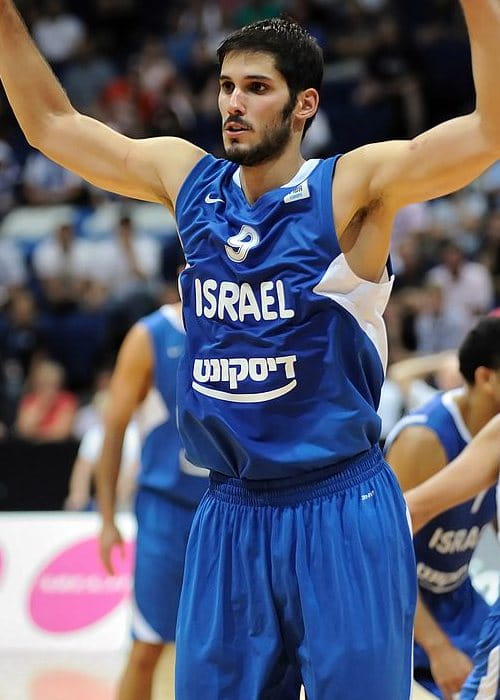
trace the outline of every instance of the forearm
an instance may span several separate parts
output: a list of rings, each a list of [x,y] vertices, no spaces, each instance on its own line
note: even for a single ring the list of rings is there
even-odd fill
[[[476,92],[476,107],[481,119],[482,127],[486,136],[492,147],[500,153],[500,102],[497,97],[500,86],[500,5],[498,0],[461,0],[470,38],[473,73]]]
[[[414,631],[415,641],[424,649],[428,656],[432,656],[435,650],[439,649],[446,645],[450,644],[448,637],[435,620],[423,602],[418,593],[414,624]]]
[[[96,486],[99,509],[104,522],[109,523],[113,522],[115,513],[117,484],[120,467],[125,426],[115,425],[111,426],[107,425],[102,450],[97,466],[96,473]]]
[[[32,40],[24,23],[11,0],[0,0],[0,76],[10,103],[28,141],[37,148],[41,142],[53,116],[74,113],[74,109],[54,75]]]

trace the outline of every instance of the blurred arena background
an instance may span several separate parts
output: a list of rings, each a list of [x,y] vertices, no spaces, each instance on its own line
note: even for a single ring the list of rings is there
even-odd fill
[[[96,453],[101,411],[110,374],[121,339],[136,319],[173,297],[178,256],[174,223],[166,209],[113,196],[95,188],[51,162],[26,144],[3,93],[0,97],[0,511],[0,700],[110,700],[127,643],[129,560],[115,583],[107,581],[95,558],[96,515],[93,511],[91,469]],[[320,111],[304,142],[304,156],[312,158],[349,150],[370,141],[405,138],[474,107],[470,59],[459,4],[454,0],[246,0],[93,0],[83,3],[74,0],[18,1],[36,41],[77,108],[134,137],[173,135],[186,138],[221,156],[215,47],[232,28],[285,11],[306,25],[324,49],[326,68]],[[380,409],[384,437],[399,417],[438,389],[457,384],[454,351],[477,318],[500,305],[500,166],[499,162],[464,191],[434,201],[407,207],[397,216],[391,253],[396,277],[394,292],[386,313],[391,363]],[[475,583],[493,600],[498,592],[498,549],[492,533],[488,533],[474,562]],[[51,407],[36,427],[26,420],[26,410],[37,397]],[[132,491],[124,494],[122,509],[132,557],[134,525],[130,510]],[[79,490],[70,480],[76,463],[88,465],[89,478]],[[75,620],[75,608],[88,615]]]

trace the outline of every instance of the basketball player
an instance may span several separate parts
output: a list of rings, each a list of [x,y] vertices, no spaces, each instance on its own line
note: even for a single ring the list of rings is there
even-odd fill
[[[498,482],[500,463],[500,415],[497,415],[479,432],[455,460],[443,470],[419,486],[405,493],[416,532],[428,522],[444,511],[450,509],[470,499],[478,498]],[[490,613],[483,625],[474,657],[474,669],[466,681],[460,693],[460,700],[497,700],[500,696],[500,598],[492,608]]]
[[[188,265],[181,278],[187,349],[179,367],[179,426],[189,461],[211,470],[211,485],[197,512],[189,540],[177,628],[176,699],[298,698],[301,679],[309,700],[337,698],[399,700],[410,697],[412,634],[416,590],[414,554],[400,487],[379,451],[380,421],[376,413],[386,361],[386,335],[382,315],[392,286],[387,264],[393,218],[401,206],[458,189],[476,177],[496,159],[500,150],[499,52],[500,24],[498,0],[462,0],[471,36],[478,103],[475,112],[442,125],[413,140],[372,144],[336,158],[303,162],[300,140],[318,108],[323,62],[320,48],[300,26],[283,19],[266,20],[233,32],[219,47],[220,77],[219,105],[226,158],[219,160],[180,138],[130,139],[75,111],[30,39],[10,0],[0,0],[0,75],[27,140],[50,157],[99,186],[124,195],[165,204],[175,216]]]
[[[491,489],[479,498],[446,511],[427,525],[414,539],[419,587],[415,624],[414,678],[436,696],[450,700],[453,693],[458,692],[472,669],[472,657],[482,625],[489,612],[489,606],[473,587],[468,574],[469,565],[483,527],[493,519],[496,507],[495,490]],[[399,421],[388,436],[386,443],[386,458],[395,471],[404,490],[415,487],[442,469],[463,450],[470,440],[500,409],[500,388],[497,384],[500,367],[500,318],[484,318],[468,333],[459,350],[459,366],[466,383],[465,388],[441,393]]]
[[[112,575],[111,550],[123,542],[114,520],[117,483],[121,459],[121,451],[126,428],[134,414],[141,434],[141,461],[136,502],[137,528],[132,627],[133,643],[118,692],[118,700],[151,700],[154,670],[164,645],[171,645],[175,637],[175,629],[187,540],[195,509],[207,485],[207,472],[188,463],[180,442],[175,420],[177,366],[184,347],[185,337],[181,317],[181,302],[165,306],[140,320],[127,334],[121,347],[111,381],[110,394],[106,413],[103,448],[97,470],[97,492],[102,521],[100,540],[101,557],[106,570]],[[173,672],[173,652],[171,660]]]

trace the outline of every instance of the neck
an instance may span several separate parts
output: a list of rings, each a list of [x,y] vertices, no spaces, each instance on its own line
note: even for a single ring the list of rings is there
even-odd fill
[[[463,394],[455,398],[457,404],[465,424],[472,436],[476,435],[497,412],[496,408],[488,397],[478,391],[473,387],[465,390]]]
[[[263,163],[259,165],[250,167],[241,166],[240,171],[240,177],[242,189],[248,202],[252,204],[262,195],[271,190],[280,187],[290,181],[295,175],[305,161],[300,152],[286,152],[276,160]]]

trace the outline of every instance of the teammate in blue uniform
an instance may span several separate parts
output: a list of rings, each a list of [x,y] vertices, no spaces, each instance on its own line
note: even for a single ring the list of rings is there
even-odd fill
[[[186,461],[176,425],[176,388],[177,366],[184,348],[185,336],[182,323],[179,303],[165,306],[140,320],[129,332],[123,342],[111,380],[109,404],[106,412],[103,448],[96,474],[99,506],[102,516],[102,527],[100,536],[101,556],[106,569],[112,574],[111,550],[123,542],[114,520],[116,488],[125,429],[133,416],[137,422],[141,438],[141,454],[136,503],[137,531],[134,582],[132,628],[133,643],[118,693],[119,700],[147,700],[151,698],[153,674],[164,644],[172,652],[187,540],[194,512],[202,494],[207,488],[207,472]]]
[[[300,149],[303,134],[318,110],[323,61],[320,49],[303,28],[285,19],[266,20],[236,31],[221,45],[219,106],[226,159],[216,159],[184,140],[173,138],[132,140],[75,111],[30,39],[10,0],[0,0],[0,75],[21,127],[32,144],[51,158],[98,185],[124,195],[165,204],[175,216],[189,266],[181,277],[187,345],[179,376],[179,424],[189,460],[212,471],[210,490],[198,508],[188,546],[177,632],[176,700],[298,698],[301,681],[310,700],[341,699],[402,700],[410,696],[412,627],[416,590],[413,548],[400,487],[377,447],[381,423],[376,414],[386,361],[386,337],[382,316],[392,283],[387,265],[393,219],[399,207],[459,189],[486,169],[500,154],[499,52],[500,22],[496,0],[462,0],[471,39],[478,106],[472,113],[437,127],[412,140],[371,144],[332,160],[304,162]]]
[[[477,434],[463,451],[448,466],[416,488],[405,493],[416,532],[428,522],[444,511],[487,492],[494,485],[498,486],[500,462],[500,415],[497,415]],[[500,600],[497,600],[482,627],[474,656],[474,668],[462,688],[459,696],[460,700],[500,700]],[[496,379],[496,393],[500,396],[500,388]]]
[[[489,606],[473,587],[468,574],[469,564],[484,526],[493,520],[496,510],[495,490],[491,489],[472,500],[443,513],[426,525],[414,538],[419,588],[419,599],[415,621],[414,678],[438,697],[450,698],[451,694],[459,691],[472,666],[472,657],[482,625],[489,612]],[[466,381],[466,387],[440,394],[399,421],[388,436],[386,443],[386,457],[395,471],[404,490],[415,487],[443,468],[463,450],[470,440],[500,409],[500,395],[492,391],[492,383],[500,369],[500,318],[484,318],[470,331],[459,349],[460,370]]]

